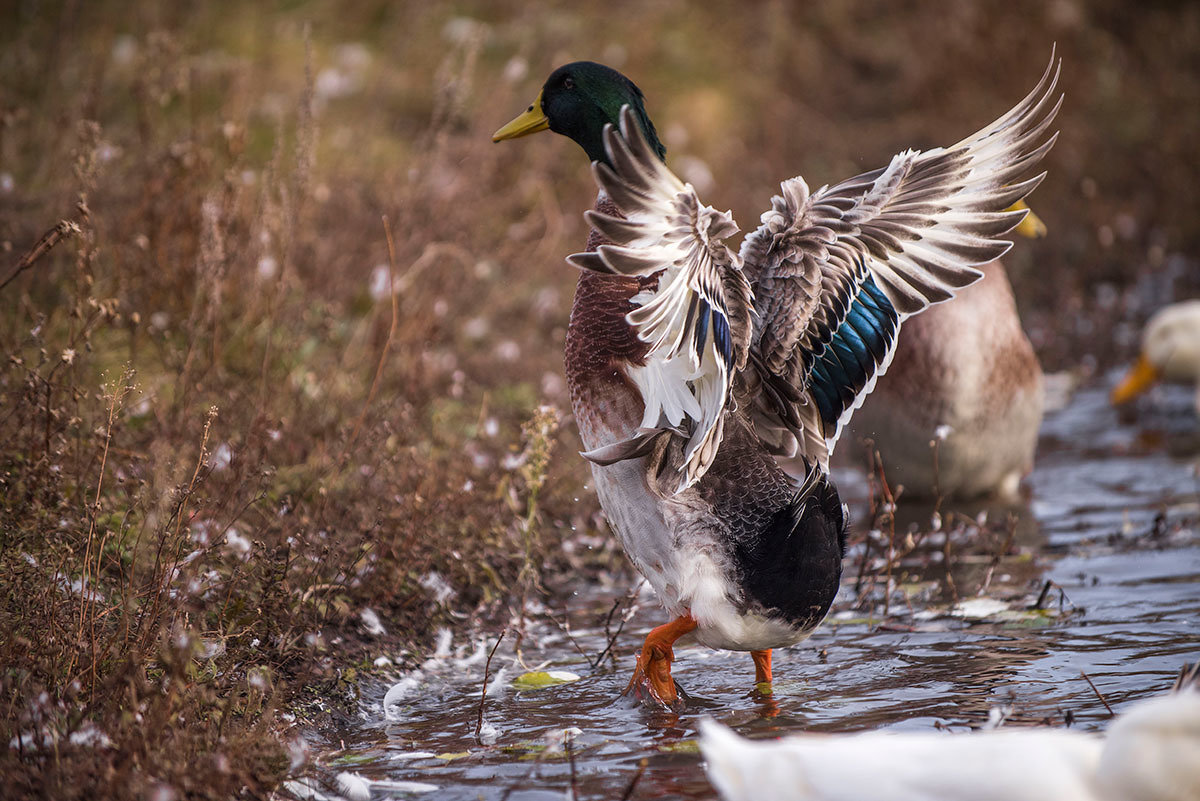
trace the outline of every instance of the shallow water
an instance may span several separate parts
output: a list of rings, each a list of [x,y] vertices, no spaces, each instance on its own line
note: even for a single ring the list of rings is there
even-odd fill
[[[1102,730],[1115,709],[1167,689],[1182,664],[1200,656],[1200,510],[1195,456],[1170,456],[1162,445],[1181,427],[1196,425],[1177,393],[1157,398],[1171,413],[1137,425],[1121,423],[1107,404],[1104,387],[1079,391],[1064,409],[1048,415],[1042,435],[1032,501],[1019,513],[1034,522],[1017,541],[1035,543],[1035,559],[1003,561],[989,593],[1007,601],[965,614],[946,614],[948,605],[893,604],[886,623],[848,608],[854,596],[847,586],[828,621],[806,643],[776,651],[774,694],[767,699],[752,692],[753,665],[747,654],[677,646],[674,675],[691,699],[682,714],[651,710],[619,697],[632,667],[632,653],[649,628],[665,620],[653,599],[643,593],[617,644],[620,662],[589,663],[605,646],[604,618],[625,589],[582,588],[568,605],[571,635],[544,616],[530,623],[520,644],[523,664],[515,663],[515,634],[504,641],[491,662],[491,678],[504,671],[483,709],[495,742],[484,746],[475,737],[487,642],[456,643],[410,677],[412,691],[384,714],[382,703],[389,684],[365,687],[361,726],[333,738],[345,746],[322,758],[331,771],[350,770],[370,779],[417,781],[438,788],[429,797],[452,799],[562,799],[573,781],[579,799],[620,799],[634,781],[632,798],[714,798],[694,744],[698,720],[709,715],[752,737],[802,731],[847,732],[872,728],[915,729],[979,726],[993,706],[1011,707],[1010,726],[1041,722]],[[573,671],[581,680],[538,690],[515,691],[509,680],[530,668]],[[844,497],[861,507],[866,482],[839,474]],[[1027,611],[1048,578],[1047,614]],[[561,749],[562,729],[573,726],[570,760]],[[377,785],[373,797],[383,798],[400,791]]]

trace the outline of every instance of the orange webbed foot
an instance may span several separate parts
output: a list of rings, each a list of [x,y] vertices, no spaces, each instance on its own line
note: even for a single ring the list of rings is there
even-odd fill
[[[639,654],[633,675],[623,694],[633,693],[636,698],[653,703],[668,709],[677,709],[682,703],[679,690],[671,674],[671,664],[673,660],[673,644],[680,637],[696,628],[697,622],[689,615],[684,615],[669,623],[654,629],[649,633]]]
[[[632,693],[634,697],[644,702],[651,703],[667,709],[677,709],[681,704],[678,688],[670,672],[670,665],[674,655],[669,650],[664,654],[655,649],[654,653],[648,654],[645,648],[638,656],[636,666],[632,677],[623,694]]]

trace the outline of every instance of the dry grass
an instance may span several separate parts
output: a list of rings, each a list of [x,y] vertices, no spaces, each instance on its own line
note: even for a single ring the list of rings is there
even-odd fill
[[[507,297],[499,272],[539,231],[497,248],[517,198],[480,220],[458,207],[475,181],[498,184],[506,166],[484,137],[465,135],[463,115],[483,39],[471,31],[446,51],[440,72],[393,107],[426,109],[374,120],[379,127],[412,124],[417,134],[392,141],[372,130],[370,146],[396,148],[395,163],[368,182],[361,161],[348,170],[318,168],[330,138],[361,133],[333,127],[335,101],[323,95],[316,44],[298,25],[277,52],[300,77],[226,54],[193,51],[175,30],[127,40],[30,24],[25,42],[8,56],[35,83],[38,36],[67,48],[89,43],[134,55],[100,92],[106,106],[118,92],[129,96],[56,142],[33,112],[77,113],[78,94],[11,109],[24,120],[5,141],[6,152],[31,155],[14,173],[6,238],[20,252],[33,244],[26,232],[68,218],[46,245],[17,262],[5,296],[18,302],[3,318],[2,427],[3,723],[5,775],[16,780],[15,792],[59,798],[140,795],[161,787],[186,798],[265,794],[288,767],[277,710],[359,658],[352,643],[333,651],[330,641],[352,635],[360,608],[376,608],[403,642],[420,646],[438,619],[421,581],[436,570],[458,593],[462,608],[505,601],[512,586],[536,587],[539,500],[559,491],[546,481],[547,437],[527,468],[499,466],[521,443],[521,424],[533,417],[552,434],[554,412],[537,412],[548,354],[527,365],[519,356],[561,321],[504,323],[505,311],[528,308],[529,297]],[[352,50],[331,57],[366,80],[395,78]],[[283,84],[250,99],[241,94],[264,78]],[[391,217],[396,247],[390,259],[384,215]],[[466,336],[461,321],[480,320]]]
[[[802,171],[816,184],[874,166],[902,145],[938,143],[974,129],[1024,93],[1056,39],[1065,61],[1068,99],[1050,178],[1034,200],[1053,235],[1013,256],[1011,267],[1027,321],[1049,367],[1107,364],[1131,347],[1131,331],[1153,306],[1195,288],[1197,122],[1197,9],[1129,9],[1117,3],[825,5],[802,10],[774,2],[743,13],[664,2],[617,12],[595,3],[571,13],[529,10],[516,3],[465,4],[469,17],[424,4],[310,5],[270,12],[228,3],[184,11],[167,4],[24,4],[0,20],[0,449],[0,759],[8,797],[265,796],[290,767],[282,709],[334,682],[361,654],[357,612],[372,606],[399,640],[418,648],[444,613],[421,582],[436,572],[457,590],[456,607],[481,614],[516,607],[556,575],[558,538],[597,527],[596,506],[576,449],[558,362],[573,277],[560,260],[585,239],[580,212],[593,193],[575,145],[553,138],[492,146],[488,135],[532,99],[543,73],[573,57],[612,61],[640,81],[676,164],[716,203],[753,222],[775,180]],[[1096,326],[1116,326],[1124,338],[1096,340]]]

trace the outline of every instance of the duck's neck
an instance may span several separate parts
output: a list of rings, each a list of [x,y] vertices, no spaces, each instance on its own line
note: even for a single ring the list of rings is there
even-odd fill
[[[593,122],[577,132],[571,132],[567,134],[583,148],[592,162],[599,161],[613,167],[605,150],[602,133],[604,125],[597,125]],[[641,106],[631,104],[634,118],[638,122],[644,138],[653,151],[665,162],[666,148],[658,138],[654,124]],[[614,127],[619,127],[617,123],[610,120]]]
[[[624,220],[624,216],[616,205],[602,189],[599,190],[593,205],[593,210],[598,213]],[[595,229],[590,229],[585,247],[589,251],[594,251],[602,244],[613,244]]]

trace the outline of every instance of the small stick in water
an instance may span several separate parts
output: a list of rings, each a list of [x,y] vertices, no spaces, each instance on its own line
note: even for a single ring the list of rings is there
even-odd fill
[[[1115,713],[1105,698],[1087,674],[1082,670],[1080,670],[1081,676],[1085,679],[1109,713],[1110,717],[1115,715]]]
[[[591,660],[574,637],[570,629],[569,614],[569,609],[564,605],[564,617],[561,623],[554,617],[552,613],[547,613],[548,618],[557,625],[565,633],[575,650],[588,662],[590,667],[596,667],[591,664]]]
[[[577,801],[578,797],[577,788],[576,766],[573,748],[573,735],[568,732],[564,738],[564,745],[568,757],[570,769],[570,781],[569,798],[573,801]]]
[[[639,763],[638,767],[621,797],[620,801],[627,801],[631,798],[636,787],[647,767],[648,761],[644,757]]]
[[[480,702],[479,701],[477,724],[475,735],[478,743],[482,746],[481,732],[484,713],[484,707],[490,671],[490,666],[493,656],[507,633],[507,629],[504,629],[500,634],[487,659],[485,666],[485,671],[482,684]]]
[[[1054,584],[1052,580],[1047,579],[1032,609],[1039,610],[1044,608],[1044,604],[1049,591]]]
[[[618,599],[610,610],[604,626],[608,639],[605,647],[596,658],[594,664],[589,659],[589,663],[592,668],[599,667],[606,655],[610,654],[617,639],[621,634],[632,613],[623,614],[620,624],[615,633],[609,634],[609,628],[613,615],[623,601],[632,601],[636,596],[645,582],[643,578],[624,598]],[[614,654],[614,667],[616,664],[616,659]]]

